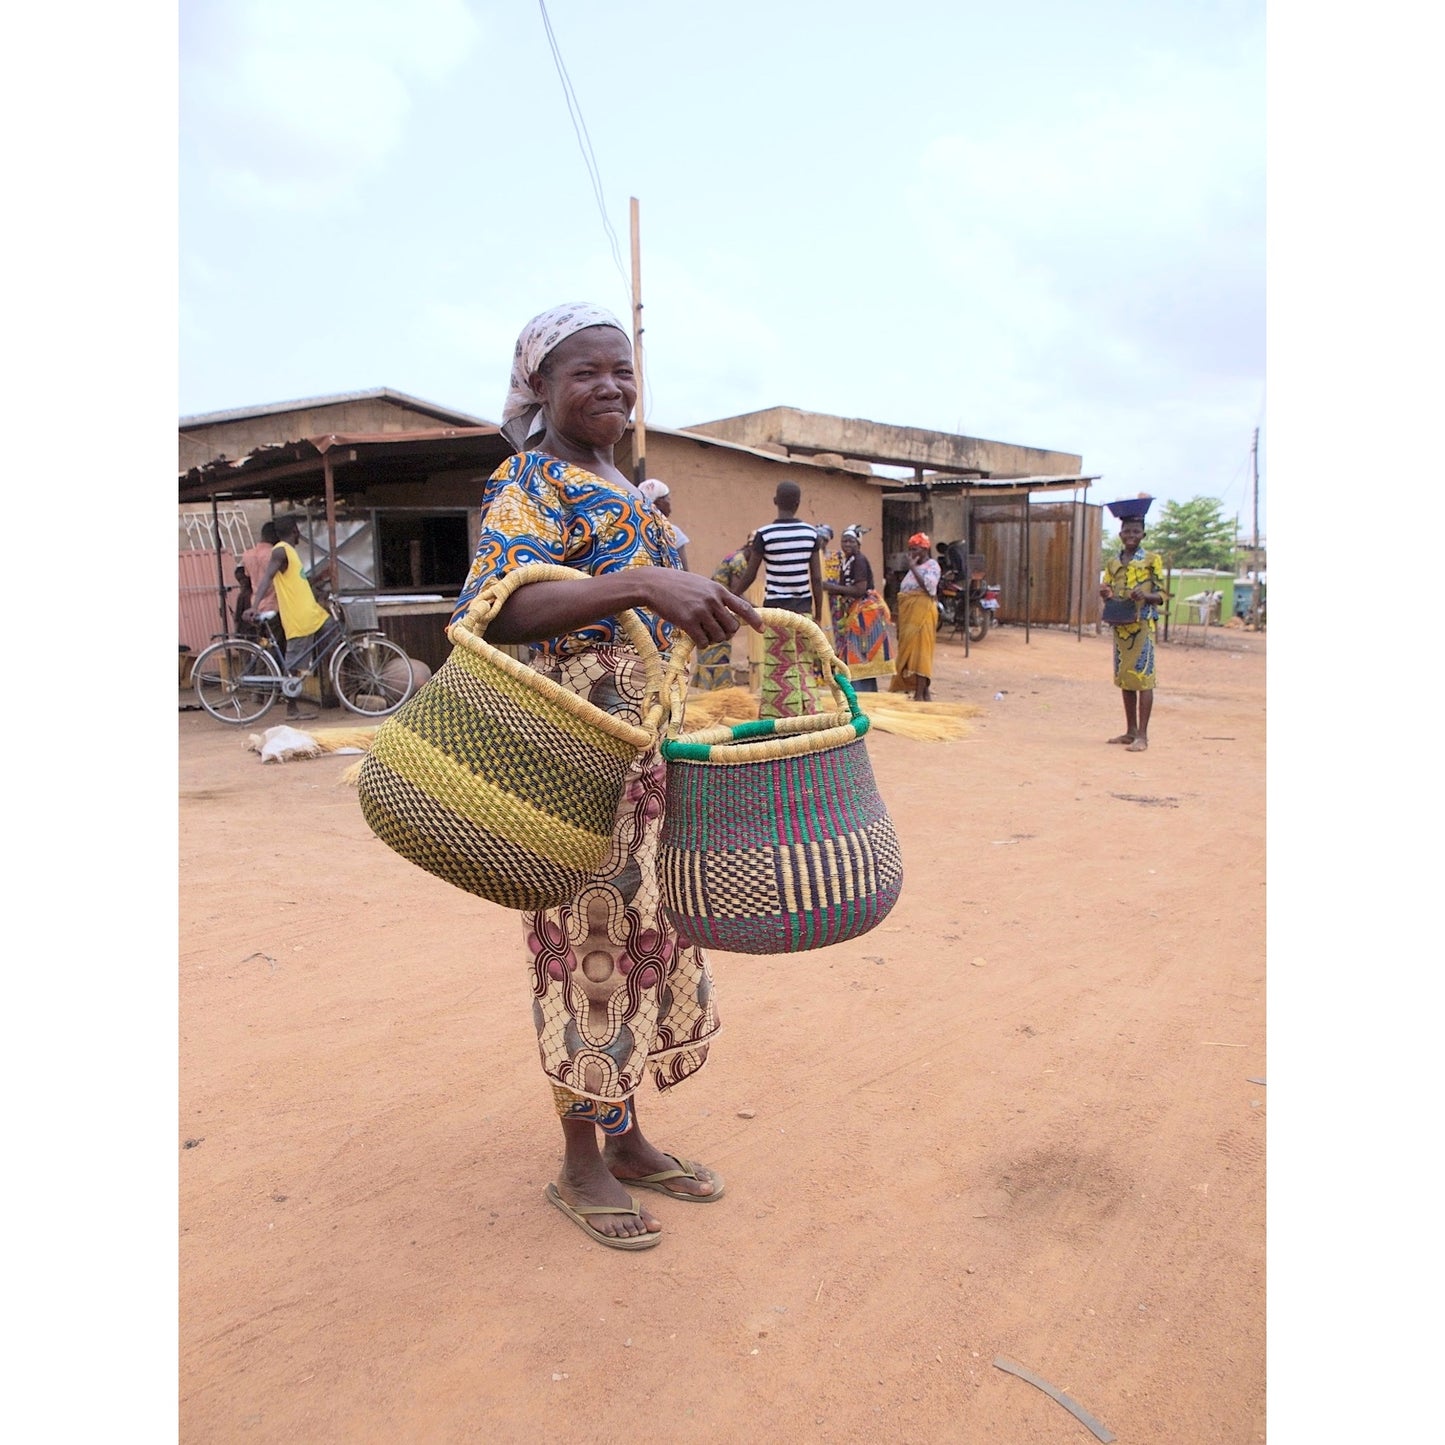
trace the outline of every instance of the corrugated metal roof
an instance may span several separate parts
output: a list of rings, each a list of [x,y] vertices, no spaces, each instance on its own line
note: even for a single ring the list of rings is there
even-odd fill
[[[493,424],[486,420],[388,388],[377,389],[294,400],[181,417],[178,428],[183,431],[191,428],[346,403],[373,400],[389,400],[444,420],[453,420],[464,426],[489,426]]]
[[[889,493],[900,496],[920,494],[924,491],[955,493],[966,490],[975,495],[1020,495],[1036,491],[1086,490],[1093,481],[1100,479],[1102,474],[1081,474],[1000,478],[945,476],[925,476],[922,480],[890,479]]]

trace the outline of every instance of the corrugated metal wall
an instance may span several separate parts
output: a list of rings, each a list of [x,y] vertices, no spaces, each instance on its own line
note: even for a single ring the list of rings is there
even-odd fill
[[[231,631],[234,625],[233,611],[236,598],[234,575],[236,559],[229,550],[221,550],[220,557],[222,575],[228,584],[226,599],[227,616],[223,628],[219,605],[216,550],[185,550],[179,553],[180,617],[179,642],[198,653],[221,631]]]
[[[974,549],[986,555],[988,580],[1001,586],[999,617],[1002,622],[1050,625],[1091,625],[1099,620],[1102,608],[1097,592],[1101,535],[1100,508],[1083,503],[1065,502],[1032,503],[1028,509],[1028,537],[1025,545],[1025,516],[1022,502],[975,502],[971,510]]]
[[[1044,625],[1091,626],[1099,620],[1102,607],[1097,593],[1102,528],[1100,507],[1076,501],[1033,502],[1028,509],[1029,538],[1026,550],[1024,499],[973,500],[969,507],[970,550],[986,557],[986,580],[1001,587],[999,621],[1022,624],[1027,621]],[[905,548],[907,536],[920,529],[933,534],[934,510],[928,502],[889,499],[885,504],[884,525],[885,567]],[[934,536],[934,541],[950,541],[954,538]]]

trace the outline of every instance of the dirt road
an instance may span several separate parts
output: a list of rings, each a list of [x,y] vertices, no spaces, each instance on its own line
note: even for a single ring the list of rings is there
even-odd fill
[[[634,1255],[597,1248],[540,1197],[560,1158],[560,1135],[538,1070],[516,917],[430,879],[373,840],[341,775],[346,757],[263,766],[236,732],[195,711],[180,714],[181,1422],[184,1442],[567,1441],[1084,1442],[1095,1438],[1053,1398],[993,1364],[1004,1356],[1067,1393],[1122,1442],[1235,1445],[1264,1439],[1265,879],[1265,638],[1216,630],[1207,648],[1164,647],[1149,753],[1103,745],[1123,722],[1105,638],[1008,627],[972,650],[940,642],[934,696],[984,705],[968,739],[939,746],[872,732],[869,752],[905,849],[904,898],[881,928],[847,946],[785,958],[714,957],[724,1031],[706,1071],[672,1096],[641,1095],[649,1136],[722,1171],[729,1197],[709,1208],[649,1197],[668,1231],[660,1248]]]

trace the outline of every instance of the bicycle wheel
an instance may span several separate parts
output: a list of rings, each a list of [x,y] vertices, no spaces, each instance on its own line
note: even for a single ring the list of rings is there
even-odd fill
[[[271,655],[259,646],[242,640],[230,639],[218,642],[203,650],[196,659],[192,674],[192,685],[203,708],[219,721],[239,725],[251,723],[265,715],[280,694],[281,671]]]
[[[413,675],[410,659],[400,646],[381,634],[365,634],[349,638],[338,647],[332,659],[330,673],[333,688],[341,704],[352,712],[373,716],[382,716],[395,711],[413,691]]]

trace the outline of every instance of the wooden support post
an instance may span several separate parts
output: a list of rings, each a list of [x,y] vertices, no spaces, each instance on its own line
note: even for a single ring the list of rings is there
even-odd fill
[[[328,542],[328,556],[331,594],[335,596],[339,589],[339,568],[336,553],[336,516],[334,480],[329,450],[323,454],[323,472]]]
[[[634,484],[640,487],[646,477],[645,378],[644,368],[640,254],[639,202],[634,196],[630,201],[633,343],[633,361],[637,390],[633,432],[634,448]]]

